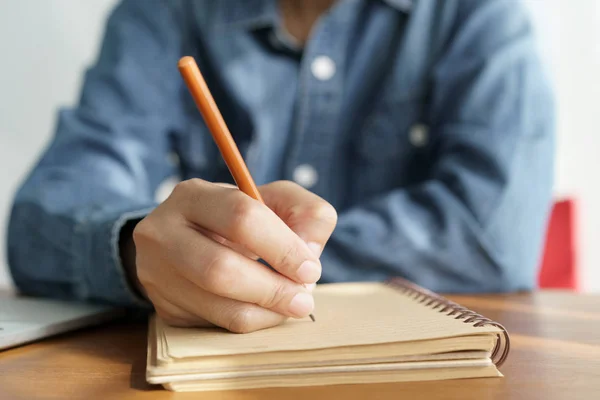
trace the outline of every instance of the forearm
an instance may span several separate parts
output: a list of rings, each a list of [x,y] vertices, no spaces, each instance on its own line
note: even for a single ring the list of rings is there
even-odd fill
[[[418,189],[420,196],[438,196],[419,203],[414,198],[416,193],[403,190],[397,190],[367,205],[354,208],[340,215],[338,225],[323,254],[322,261],[324,267],[323,278],[328,281],[345,280],[353,281],[372,280],[382,280],[395,276],[402,276],[430,289],[448,292],[456,291],[460,292],[502,290],[511,284],[504,275],[506,271],[495,256],[494,249],[488,241],[483,229],[464,215],[456,201],[441,193],[439,185],[434,183]],[[521,277],[513,277],[513,281],[521,281]],[[445,204],[440,208],[442,200]]]
[[[488,218],[477,219],[467,205],[454,194],[442,180],[430,181],[411,189],[397,189],[367,204],[360,205],[340,214],[337,227],[322,255],[323,281],[340,281],[382,280],[392,276],[402,276],[433,290],[447,292],[483,292],[528,289],[534,285],[539,257],[543,242],[546,219],[551,203],[551,180],[552,172],[550,160],[551,137],[540,138],[538,161],[531,160],[531,172],[521,171],[505,186]],[[538,187],[528,186],[530,181],[535,181]]]

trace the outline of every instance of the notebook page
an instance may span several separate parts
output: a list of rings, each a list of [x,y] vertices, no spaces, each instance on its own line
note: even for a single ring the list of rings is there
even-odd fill
[[[280,326],[247,334],[234,334],[221,329],[195,329],[170,327],[163,324],[158,324],[163,330],[169,355],[175,358],[210,356],[313,349],[423,340],[489,333],[501,333],[500,329],[493,326],[475,327],[420,304],[395,289],[380,283],[346,283],[342,284],[319,285],[314,292],[316,307],[315,311],[316,323],[307,318],[300,320],[291,319]]]

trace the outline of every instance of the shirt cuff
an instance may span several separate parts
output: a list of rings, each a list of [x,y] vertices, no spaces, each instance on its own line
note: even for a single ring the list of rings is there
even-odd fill
[[[80,293],[81,296],[117,305],[151,308],[151,304],[139,294],[129,281],[121,259],[119,242],[120,238],[120,231],[127,222],[145,217],[156,207],[155,205],[110,215],[104,215],[101,221],[95,221],[90,224],[85,224],[78,228],[88,232],[81,236],[85,241],[84,247],[88,255],[79,261],[87,260],[90,264],[81,268],[85,282],[81,287],[86,289],[87,293]]]

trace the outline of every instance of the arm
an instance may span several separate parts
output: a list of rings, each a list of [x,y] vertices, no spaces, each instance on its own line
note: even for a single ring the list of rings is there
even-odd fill
[[[499,291],[529,288],[533,285],[551,198],[553,163],[553,98],[536,54],[529,22],[517,2],[465,2],[460,2],[459,23],[452,41],[433,71],[432,105],[430,111],[430,137],[437,139],[433,172],[430,179],[415,187],[397,189],[364,205],[347,210],[339,215],[338,225],[322,257],[325,279],[361,280],[366,268],[373,279],[384,279],[389,276],[400,275],[436,291]]]
[[[169,1],[153,2],[151,6],[142,2],[126,0],[116,8],[108,22],[104,41],[97,63],[86,75],[80,101],[75,109],[60,111],[55,137],[16,195],[8,229],[8,259],[15,283],[23,293],[63,298],[100,300],[118,304],[140,303],[140,299],[130,288],[121,265],[118,234],[127,221],[142,217],[155,207],[154,192],[162,180],[175,172],[167,158],[170,148],[169,133],[177,131],[178,111],[176,91],[178,80],[176,65],[180,49],[180,41],[175,12]]]

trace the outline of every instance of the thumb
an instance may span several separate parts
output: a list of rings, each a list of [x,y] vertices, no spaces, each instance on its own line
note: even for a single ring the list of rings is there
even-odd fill
[[[332,234],[337,222],[337,214],[333,206],[323,199],[315,194],[290,181],[277,181],[260,187],[259,190],[267,206],[279,216],[298,236],[302,238],[316,255],[320,256],[323,249]]]

